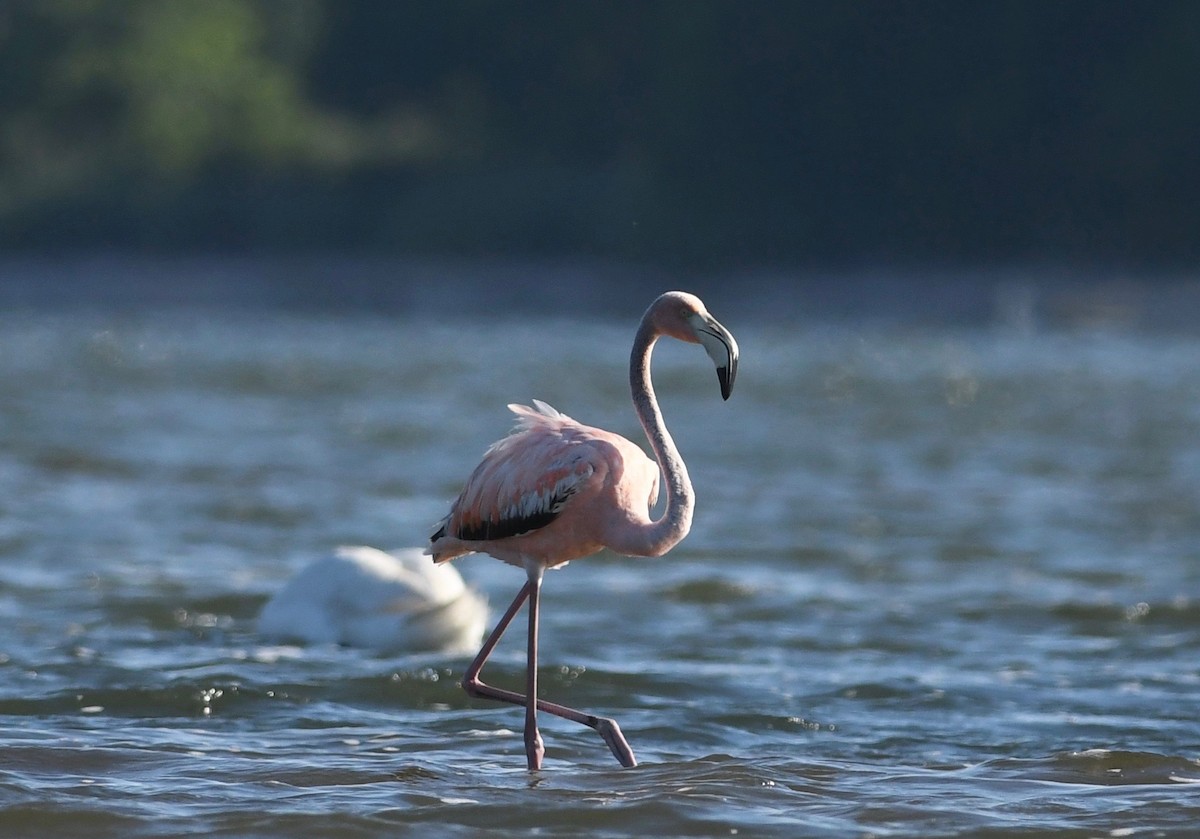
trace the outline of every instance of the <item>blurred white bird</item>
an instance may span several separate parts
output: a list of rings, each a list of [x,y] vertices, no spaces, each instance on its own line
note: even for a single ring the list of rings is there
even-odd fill
[[[344,546],[303,569],[266,603],[259,616],[258,633],[273,639],[311,643],[334,643],[388,652],[432,650],[461,652],[472,650],[480,644],[487,618],[487,600],[465,585],[459,573],[448,565],[435,565],[420,547],[386,552],[366,546]]]

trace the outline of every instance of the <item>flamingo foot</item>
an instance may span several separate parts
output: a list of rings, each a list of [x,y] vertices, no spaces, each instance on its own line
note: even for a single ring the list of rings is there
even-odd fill
[[[532,728],[532,733],[527,729],[525,735],[525,745],[527,757],[527,764],[530,771],[541,770],[545,751],[544,744],[539,732],[536,728]]]
[[[623,767],[630,768],[637,766],[637,762],[632,750],[615,720],[610,718],[596,717],[594,728],[610,748],[613,754]]]

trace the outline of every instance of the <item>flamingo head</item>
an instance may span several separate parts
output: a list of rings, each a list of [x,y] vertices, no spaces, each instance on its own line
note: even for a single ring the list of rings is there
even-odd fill
[[[694,295],[684,292],[668,292],[657,299],[651,308],[662,313],[658,320],[661,331],[665,334],[690,343],[699,343],[705,350],[715,365],[723,399],[728,399],[732,391],[737,370],[739,351],[737,343],[732,334],[709,313],[701,300]]]

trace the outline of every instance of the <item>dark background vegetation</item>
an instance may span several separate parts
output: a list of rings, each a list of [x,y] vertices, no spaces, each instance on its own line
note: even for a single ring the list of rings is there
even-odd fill
[[[10,254],[91,251],[270,253],[298,250],[476,256],[565,255],[675,265],[1052,260],[1180,266],[1200,253],[1200,4],[1191,0],[1060,0],[799,2],[695,0],[428,0],[0,0],[0,247]]]

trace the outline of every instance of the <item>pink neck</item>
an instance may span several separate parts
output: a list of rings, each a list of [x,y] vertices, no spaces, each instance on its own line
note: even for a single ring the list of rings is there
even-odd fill
[[[664,478],[667,498],[666,508],[659,520],[646,525],[637,536],[635,549],[620,551],[631,555],[662,556],[686,536],[690,529],[694,504],[694,494],[685,463],[664,423],[651,380],[650,365],[653,348],[660,334],[648,312],[641,322],[633,344],[630,363],[630,381],[635,410]]]

